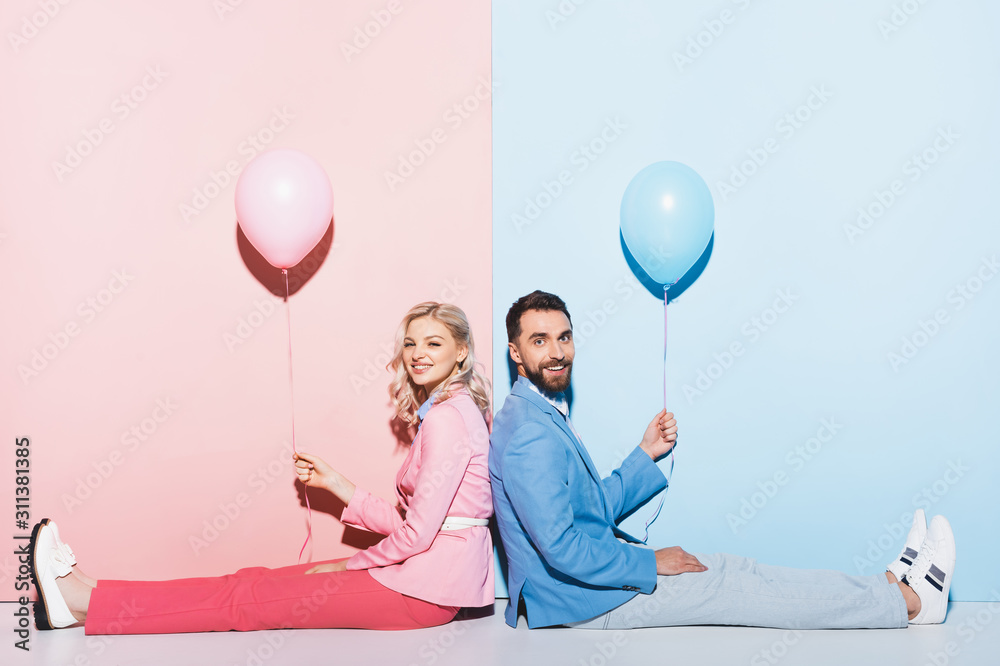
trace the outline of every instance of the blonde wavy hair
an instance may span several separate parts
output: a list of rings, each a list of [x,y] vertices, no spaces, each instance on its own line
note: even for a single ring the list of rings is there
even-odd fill
[[[477,405],[488,425],[492,423],[490,403],[490,381],[479,371],[482,367],[476,360],[471,329],[464,311],[455,305],[428,301],[414,306],[404,317],[395,336],[394,356],[386,367],[395,375],[389,385],[388,391],[399,418],[410,426],[416,426],[420,423],[417,414],[420,405],[417,396],[417,387],[410,378],[402,359],[403,353],[403,344],[409,324],[416,319],[428,317],[444,325],[449,331],[458,346],[467,348],[467,356],[459,365],[459,372],[448,379],[446,384],[438,394],[435,404],[449,398],[454,391],[466,388]]]

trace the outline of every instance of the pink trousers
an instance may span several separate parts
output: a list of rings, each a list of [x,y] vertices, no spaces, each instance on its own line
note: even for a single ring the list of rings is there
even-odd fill
[[[227,576],[159,581],[129,581],[101,580],[92,592],[85,625],[85,634],[148,634],[238,630],[242,631],[290,628],[355,628],[397,630],[435,626],[451,621],[459,611],[458,607],[440,606],[390,590],[374,580],[366,570],[320,573],[305,575],[305,571],[321,562],[271,569],[260,567],[242,569]]]

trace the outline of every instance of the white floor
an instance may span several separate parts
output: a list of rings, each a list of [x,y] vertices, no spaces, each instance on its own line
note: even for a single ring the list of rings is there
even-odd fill
[[[496,614],[426,630],[394,632],[347,630],[312,630],[214,633],[150,636],[85,637],[82,627],[49,632],[32,632],[29,654],[14,648],[9,634],[0,663],[72,666],[113,664],[262,666],[324,664],[420,665],[531,666],[536,664],[576,666],[634,665],[638,666],[708,664],[851,666],[898,664],[909,666],[1000,665],[1000,603],[952,603],[946,624],[895,630],[818,631],[795,632],[769,629],[705,626],[608,632],[566,629],[530,630],[522,623],[515,631],[502,622],[503,601],[497,601]],[[8,604],[0,604],[0,611],[13,607]]]

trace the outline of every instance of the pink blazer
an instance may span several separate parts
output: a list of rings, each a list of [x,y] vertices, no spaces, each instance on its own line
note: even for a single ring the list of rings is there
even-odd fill
[[[494,581],[492,541],[488,526],[475,526],[440,532],[445,517],[489,518],[493,512],[488,466],[489,434],[482,415],[470,395],[463,389],[430,408],[396,478],[396,506],[359,488],[341,516],[344,523],[388,536],[377,544],[352,556],[346,563],[349,570],[367,569],[372,577],[383,585],[398,592],[440,605],[476,607],[494,603]]]

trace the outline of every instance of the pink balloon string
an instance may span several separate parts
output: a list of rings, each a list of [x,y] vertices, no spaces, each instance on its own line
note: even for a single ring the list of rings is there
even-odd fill
[[[291,426],[293,453],[298,454],[295,439],[295,410],[291,334],[290,298],[287,269],[282,268],[282,273],[284,277],[286,292],[286,315],[288,335],[289,375],[291,402]],[[307,535],[299,554],[298,559],[300,564],[304,551],[312,536],[312,525],[311,508],[308,496],[308,486],[304,486],[303,490],[307,507]]]

